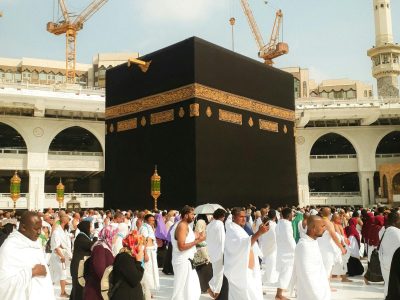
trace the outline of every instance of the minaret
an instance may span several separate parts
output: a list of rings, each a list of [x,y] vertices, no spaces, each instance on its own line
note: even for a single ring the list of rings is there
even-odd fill
[[[400,65],[399,61],[400,51],[400,45],[394,43],[393,38],[391,11],[391,5],[390,0],[373,0],[373,5],[375,21],[375,46],[367,51],[367,55],[372,59],[372,74],[377,80],[378,93],[379,97],[387,98],[392,97],[399,97],[398,77],[400,74]]]

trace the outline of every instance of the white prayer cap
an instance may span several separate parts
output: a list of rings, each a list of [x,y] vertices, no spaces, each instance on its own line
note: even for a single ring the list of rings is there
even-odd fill
[[[319,214],[318,213],[318,211],[314,209],[311,209],[310,214],[312,216]]]

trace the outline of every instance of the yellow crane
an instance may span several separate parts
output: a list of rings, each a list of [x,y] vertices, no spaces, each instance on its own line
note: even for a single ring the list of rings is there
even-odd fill
[[[260,58],[264,59],[265,64],[273,65],[273,59],[280,56],[288,53],[289,49],[288,44],[283,42],[279,42],[279,37],[281,22],[282,24],[283,14],[281,10],[277,11],[271,36],[268,44],[265,44],[258,26],[251,9],[247,0],[240,0],[242,8],[245,14],[258,47],[259,50],[258,55]]]
[[[66,79],[68,83],[75,83],[75,79],[76,55],[76,44],[77,32],[83,28],[83,24],[109,0],[94,0],[76,17],[72,20],[68,11],[66,4],[64,0],[59,0],[59,5],[64,18],[61,21],[56,23],[52,22],[47,22],[47,31],[56,35],[66,34]]]

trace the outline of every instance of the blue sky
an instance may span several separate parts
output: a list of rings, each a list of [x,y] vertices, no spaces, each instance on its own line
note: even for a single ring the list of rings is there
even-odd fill
[[[145,54],[189,37],[195,35],[226,48],[231,48],[231,29],[228,21],[231,16],[236,17],[235,36],[235,50],[244,55],[257,59],[257,49],[247,22],[241,9],[239,0],[109,0],[84,26],[83,30],[78,33],[77,62],[90,63],[94,54],[101,52],[137,52]],[[251,6],[265,40],[270,36],[276,8],[281,8],[284,14],[283,35],[290,48],[290,53],[275,60],[275,67],[299,66],[310,69],[311,77],[317,79],[349,78],[374,83],[370,70],[371,63],[365,52],[375,43],[372,0],[270,0],[267,5],[264,0],[248,0]],[[65,36],[54,36],[46,31],[46,22],[53,20],[53,6],[58,0],[0,0],[0,10],[4,12],[0,22],[0,56],[17,58],[26,57],[34,57],[63,60],[65,55]],[[395,41],[400,43],[400,1],[392,0],[392,15]],[[71,11],[79,12],[91,0],[65,0]]]

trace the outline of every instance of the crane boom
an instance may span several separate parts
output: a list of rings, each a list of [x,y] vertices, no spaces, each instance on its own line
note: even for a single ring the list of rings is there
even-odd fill
[[[64,0],[59,0],[59,5],[62,12],[63,16],[65,22],[70,22],[70,20],[67,7]]]
[[[265,44],[264,42],[260,31],[251,9],[247,0],[241,0],[241,5],[245,14],[250,27],[256,42],[259,49],[263,48]]]
[[[287,44],[279,41],[279,37],[280,27],[282,22],[283,14],[281,10],[277,10],[271,36],[268,44],[265,44],[253,14],[249,5],[248,0],[241,0],[241,4],[244,12],[248,21],[250,27],[259,49],[258,56],[263,59],[266,64],[270,65],[274,64],[272,59],[288,53],[289,49]]]
[[[74,24],[82,24],[85,22],[102,7],[108,0],[95,0],[84,9],[79,16],[75,19]]]
[[[75,19],[71,21],[68,10],[66,5],[65,0],[59,0],[59,5],[63,15],[64,20],[57,23],[51,22],[47,22],[47,31],[56,35],[65,34],[66,36],[66,78],[68,83],[75,83],[76,69],[76,42],[77,32],[83,28],[83,24],[109,0],[93,0]]]

